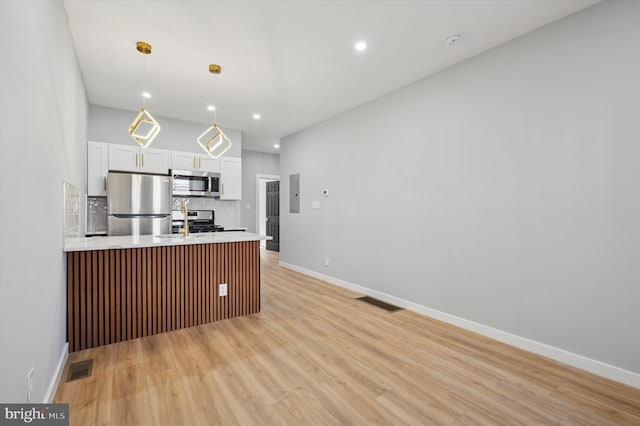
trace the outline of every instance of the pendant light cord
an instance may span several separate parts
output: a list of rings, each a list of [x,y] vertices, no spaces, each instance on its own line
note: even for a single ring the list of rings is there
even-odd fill
[[[217,124],[217,108],[215,105],[215,96],[217,92],[216,81],[215,75],[214,74],[213,93],[214,104],[213,117],[213,123],[216,124]]]
[[[146,75],[146,55],[144,54],[142,55],[143,59],[143,64],[142,83],[142,91],[141,95],[143,100],[143,108],[146,108],[146,98],[144,95],[145,91]]]

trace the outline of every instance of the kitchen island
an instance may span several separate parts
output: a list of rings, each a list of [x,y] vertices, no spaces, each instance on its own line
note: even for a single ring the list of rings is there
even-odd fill
[[[67,329],[70,352],[151,335],[234,317],[260,312],[260,270],[259,241],[272,238],[247,232],[193,233],[187,239],[180,235],[95,237],[68,239],[64,248],[67,258]]]

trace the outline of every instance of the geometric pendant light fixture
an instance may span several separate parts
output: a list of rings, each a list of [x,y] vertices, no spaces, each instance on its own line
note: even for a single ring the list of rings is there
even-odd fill
[[[153,141],[159,132],[161,127],[145,108],[146,104],[145,99],[150,96],[147,92],[142,92],[143,106],[134,120],[129,127],[129,133],[136,142],[143,148],[147,148]],[[143,55],[143,82],[144,84],[145,72],[145,59],[146,55],[151,54],[151,45],[145,42],[139,41],[136,44],[136,49]]]
[[[213,125],[203,132],[197,139],[197,141],[200,146],[208,155],[214,159],[217,159],[223,155],[232,145],[231,141],[217,125],[216,120],[216,111],[214,106],[212,109],[214,116]],[[221,74],[222,68],[218,65],[212,63],[209,67],[209,72],[216,75]]]

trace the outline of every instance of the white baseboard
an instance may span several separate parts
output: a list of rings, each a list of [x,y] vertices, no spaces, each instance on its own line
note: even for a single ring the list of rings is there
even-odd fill
[[[47,389],[43,403],[52,403],[57,389],[61,379],[67,359],[68,355],[68,343],[66,343],[63,348],[63,350],[58,363],[55,374],[50,383]]]
[[[349,282],[294,265],[279,261],[280,266],[330,283],[348,289],[365,294],[410,310],[457,326],[514,346],[555,360],[615,381],[640,389],[640,374],[569,352],[565,350],[481,324],[399,298]]]

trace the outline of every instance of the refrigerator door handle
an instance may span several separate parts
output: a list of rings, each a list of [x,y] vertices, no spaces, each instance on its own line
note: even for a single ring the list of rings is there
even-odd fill
[[[111,216],[118,218],[126,219],[137,218],[165,218],[171,216],[168,214],[112,214]]]

